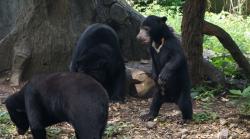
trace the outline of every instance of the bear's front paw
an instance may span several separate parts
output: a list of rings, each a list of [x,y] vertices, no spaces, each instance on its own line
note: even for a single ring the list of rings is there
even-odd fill
[[[142,121],[151,121],[156,117],[149,113],[144,115],[143,115],[140,117]]]
[[[162,78],[159,78],[158,81],[157,81],[159,86],[161,90],[161,95],[163,93],[164,95],[166,84],[166,80]]]

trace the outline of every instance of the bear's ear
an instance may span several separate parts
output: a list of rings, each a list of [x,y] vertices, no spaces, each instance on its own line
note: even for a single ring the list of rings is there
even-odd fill
[[[167,17],[163,16],[164,17],[161,17],[162,22],[165,23],[167,21]]]

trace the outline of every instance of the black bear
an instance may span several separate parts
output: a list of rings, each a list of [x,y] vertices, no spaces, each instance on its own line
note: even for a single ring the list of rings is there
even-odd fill
[[[160,17],[152,15],[146,18],[142,23],[140,30],[137,36],[137,39],[149,46],[149,51],[152,58],[152,76],[156,83],[158,89],[154,94],[151,106],[150,107],[150,111],[148,114],[141,116],[142,120],[146,121],[154,119],[158,115],[161,105],[165,102],[172,102],[177,104],[182,112],[182,116],[184,121],[192,119],[192,112],[193,114],[191,97],[190,93],[191,85],[189,77],[187,62],[185,58],[184,52],[182,50],[180,41],[174,34],[171,28],[165,24],[167,17]]]
[[[95,23],[97,24],[90,25],[81,35],[79,39],[76,47],[73,53],[70,69],[71,72],[80,72],[85,73],[93,77],[102,84],[107,91],[112,101],[124,101],[125,95],[125,87],[126,79],[125,66],[121,52],[119,41],[118,37],[116,33],[112,28],[107,25],[99,23]]]
[[[45,127],[64,121],[69,122],[74,127],[77,139],[100,139],[102,136],[107,122],[108,114],[108,95],[102,85],[90,76],[79,73],[52,73],[54,74],[34,76],[20,91],[8,97],[5,102],[6,107],[14,124],[16,125],[18,133],[22,135],[30,128],[34,139],[46,139],[46,134]]]

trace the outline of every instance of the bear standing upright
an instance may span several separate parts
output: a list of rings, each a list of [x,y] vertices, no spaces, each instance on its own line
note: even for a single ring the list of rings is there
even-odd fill
[[[123,60],[120,48],[119,39],[115,31],[110,27],[104,24],[96,23],[97,24],[90,25],[82,34],[79,39],[76,47],[73,53],[70,69],[71,72],[80,72],[85,73],[91,76],[101,83],[107,91],[111,100],[114,101],[124,101],[125,95],[125,91],[126,77],[124,60]]]
[[[188,68],[187,62],[183,53],[179,39],[175,36],[171,28],[166,25],[167,17],[160,17],[152,15],[146,18],[142,23],[140,30],[136,38],[143,43],[149,45],[149,51],[152,58],[152,76],[155,81],[158,88],[154,94],[149,113],[140,117],[145,121],[152,120],[158,115],[161,105],[165,102],[171,102],[176,103],[179,107],[182,113],[182,117],[184,121],[187,120],[192,119],[192,112],[193,114],[191,97],[190,93],[191,85],[189,77]]]

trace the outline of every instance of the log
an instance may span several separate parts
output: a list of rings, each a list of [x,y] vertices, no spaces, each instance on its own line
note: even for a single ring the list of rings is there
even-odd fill
[[[130,90],[130,95],[141,98],[147,98],[152,97],[152,93],[154,92],[155,87],[155,83],[153,79],[151,77],[151,61],[148,61],[148,63],[145,63],[140,61],[138,62],[130,62],[126,64],[127,71],[127,75],[129,80],[129,88],[133,88],[131,89]]]

